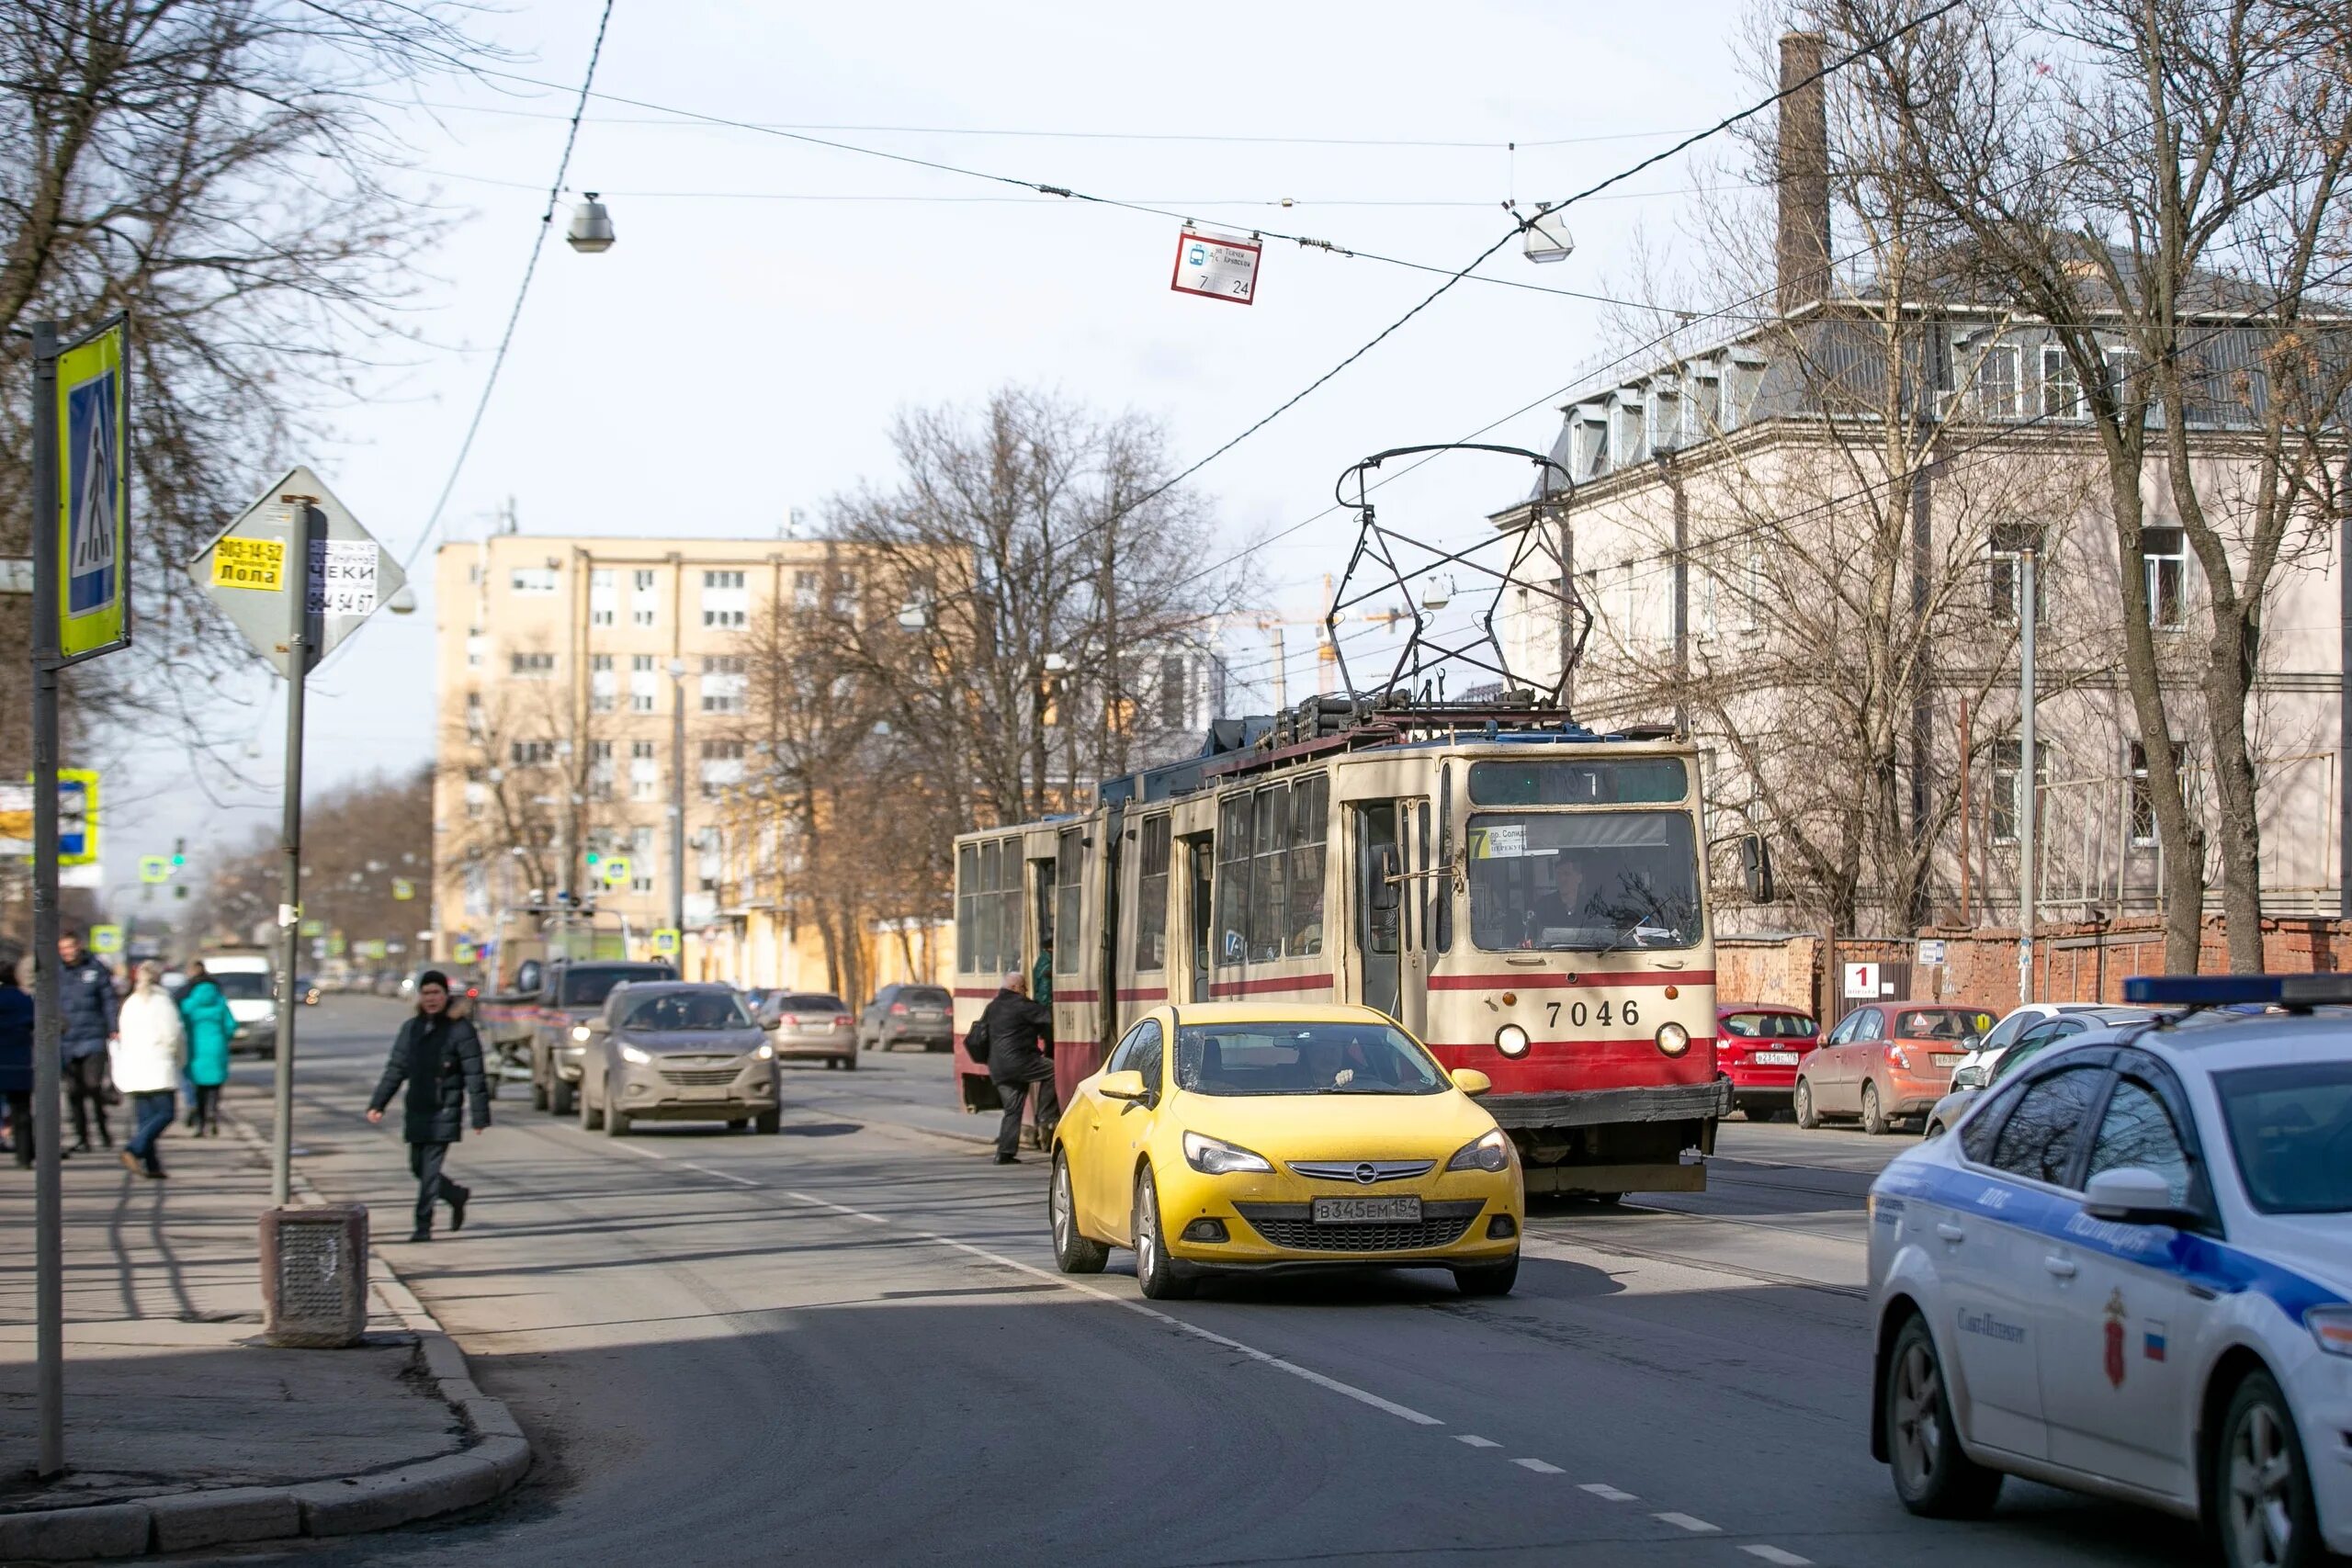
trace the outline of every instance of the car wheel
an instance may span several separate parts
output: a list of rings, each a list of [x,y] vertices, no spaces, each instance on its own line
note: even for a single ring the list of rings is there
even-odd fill
[[[854,1054],[841,1059],[839,1065],[844,1071],[855,1071],[859,1065],[858,1057]]]
[[[771,1110],[759,1112],[754,1119],[756,1134],[763,1135],[774,1135],[779,1134],[781,1125],[780,1111]]]
[[[584,1080],[577,1087],[578,1118],[582,1130],[594,1131],[603,1125],[603,1119],[592,1104]]]
[[[628,1114],[607,1103],[603,1111],[603,1126],[605,1134],[608,1138],[617,1138],[627,1135],[630,1127],[630,1118]],[[609,1084],[606,1090],[609,1095]]]
[[[1520,1260],[1515,1252],[1506,1262],[1454,1268],[1452,1271],[1458,1289],[1463,1295],[1473,1297],[1501,1297],[1509,1294],[1514,1287]]]
[[[1875,1136],[1884,1134],[1890,1131],[1891,1124],[1883,1113],[1877,1088],[1874,1083],[1866,1081],[1862,1087],[1860,1100],[1860,1124],[1865,1134]]]
[[[930,1042],[925,1044],[924,1048],[927,1053],[943,1053],[951,1049],[951,1042]]]
[[[2241,1382],[2224,1417],[2212,1491],[2224,1560],[2233,1568],[2303,1568],[2329,1561],[2319,1535],[2310,1479],[2293,1419],[2277,1382],[2267,1372],[2256,1371]]]
[[[533,1091],[532,1101],[534,1110],[544,1111],[550,1110],[550,1099],[548,1086],[535,1077],[533,1084]]]
[[[1938,1354],[1925,1320],[1913,1314],[1899,1331],[1889,1359],[1882,1396],[1891,1468],[1899,1499],[1910,1512],[1929,1517],[1979,1517],[1990,1511],[2003,1483],[2002,1473],[1976,1464],[1962,1450]]]
[[[841,1064],[839,1057],[827,1057],[825,1063],[826,1070],[832,1070],[838,1068]]]
[[[1049,1196],[1049,1220],[1057,1266],[1066,1274],[1090,1274],[1102,1272],[1107,1261],[1110,1248],[1085,1236],[1077,1227],[1068,1160],[1061,1151],[1056,1150]]]
[[[729,1132],[741,1132],[745,1130],[751,1125],[749,1118],[740,1118],[728,1121],[726,1124],[727,1128]]]
[[[1155,1300],[1178,1300],[1193,1295],[1195,1280],[1166,1253],[1156,1184],[1148,1167],[1137,1177],[1134,1206],[1134,1229],[1137,1280],[1146,1298]]]
[[[560,1116],[571,1114],[579,1096],[579,1085],[558,1077],[549,1088],[549,1107],[554,1114]]]
[[[1802,1129],[1810,1130],[1817,1128],[1820,1123],[1809,1081],[1800,1077],[1793,1090],[1792,1110],[1796,1124]]]

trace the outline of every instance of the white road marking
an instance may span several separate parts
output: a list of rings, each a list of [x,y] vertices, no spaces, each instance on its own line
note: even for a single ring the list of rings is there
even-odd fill
[[[684,1168],[749,1188],[759,1188],[763,1183],[691,1162],[681,1162]]]
[[[1657,1513],[1652,1517],[1694,1533],[1720,1533],[1719,1527],[1683,1513],[1668,1511]]]
[[[1624,1491],[1607,1483],[1580,1483],[1580,1489],[1610,1502],[1629,1502],[1638,1500],[1636,1495]]]
[[[642,1157],[667,1162],[673,1156],[639,1144],[633,1144],[608,1139],[605,1143],[605,1146]]]
[[[959,1239],[909,1227],[908,1234],[1133,1312],[1293,1376],[1417,1425],[1438,1427],[1445,1424],[1438,1418],[1134,1301]],[[804,1193],[786,1190],[781,1194],[786,1198],[874,1223],[888,1224],[876,1216]]]
[[[1471,1447],[1478,1449],[1491,1449],[1500,1447],[1498,1443],[1479,1436],[1463,1434],[1457,1436],[1457,1440]]]
[[[1539,1459],[1530,1458],[1519,1458],[1511,1461],[1515,1464],[1534,1472],[1545,1474],[1555,1474],[1565,1473],[1561,1469]]]
[[[1782,1568],[1812,1568],[1811,1560],[1769,1544],[1747,1544],[1741,1547],[1743,1551]]]

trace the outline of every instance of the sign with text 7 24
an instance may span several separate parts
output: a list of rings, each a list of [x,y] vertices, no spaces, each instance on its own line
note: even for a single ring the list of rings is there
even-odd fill
[[[1170,289],[1247,305],[1254,302],[1255,283],[1262,247],[1258,242],[1200,232],[1188,227],[1182,230]]]

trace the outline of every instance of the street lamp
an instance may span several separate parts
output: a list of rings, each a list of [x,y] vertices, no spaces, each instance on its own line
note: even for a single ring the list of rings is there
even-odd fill
[[[685,791],[684,787],[685,723],[683,682],[687,668],[683,660],[672,659],[666,667],[673,683],[673,752],[670,847],[671,851],[670,929],[677,933],[678,957],[683,960]]]
[[[598,200],[598,193],[588,192],[585,200],[575,209],[567,236],[567,243],[576,251],[585,254],[600,254],[611,248],[616,235],[605,207]]]
[[[1529,261],[1539,264],[1554,264],[1564,260],[1573,254],[1575,245],[1562,217],[1555,212],[1549,203],[1538,207],[1533,216],[1521,220],[1523,254]]]

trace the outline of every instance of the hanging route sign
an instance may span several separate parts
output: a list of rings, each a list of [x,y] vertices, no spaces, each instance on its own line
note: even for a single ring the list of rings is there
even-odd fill
[[[288,559],[296,506],[310,507],[310,550],[303,588],[313,667],[405,584],[400,566],[308,467],[295,467],[270,486],[238,518],[209,543],[189,568],[194,580],[280,675],[289,674],[288,629],[292,612],[284,596],[294,587]]]
[[[1245,305],[1252,304],[1262,246],[1254,239],[1248,240],[1199,231],[1188,226],[1182,229],[1170,289]]]

